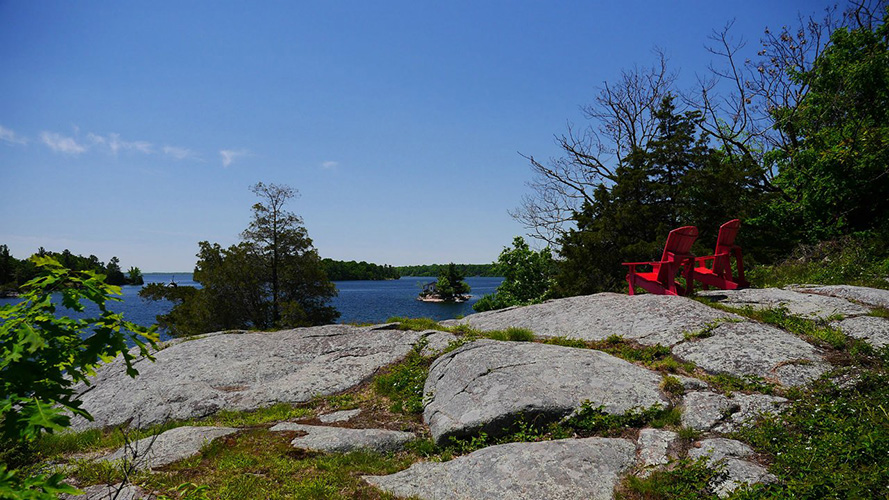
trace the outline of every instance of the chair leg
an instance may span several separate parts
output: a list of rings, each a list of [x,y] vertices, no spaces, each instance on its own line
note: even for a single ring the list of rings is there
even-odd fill
[[[629,289],[628,295],[633,296],[631,295],[635,295],[634,287],[633,284],[633,280],[632,280],[630,275],[628,274],[626,279],[628,283]]]

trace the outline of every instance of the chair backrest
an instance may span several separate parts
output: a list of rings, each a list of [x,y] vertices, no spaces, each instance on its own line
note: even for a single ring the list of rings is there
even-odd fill
[[[725,223],[720,227],[715,252],[716,255],[727,253],[732,251],[735,239],[740,227],[740,219],[735,219]]]
[[[674,230],[669,233],[661,260],[666,262],[670,253],[677,255],[686,255],[690,254],[690,250],[698,235],[698,229],[694,226],[686,226]]]

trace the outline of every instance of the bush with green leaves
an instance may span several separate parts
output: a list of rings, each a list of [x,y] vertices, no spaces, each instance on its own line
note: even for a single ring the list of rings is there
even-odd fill
[[[505,247],[497,259],[496,268],[504,279],[493,294],[485,295],[473,305],[473,309],[478,312],[498,309],[519,305],[526,305],[542,301],[546,296],[552,285],[557,266],[548,247],[538,251],[531,250],[522,237],[514,237],[513,248]]]
[[[34,256],[33,261],[40,271],[38,277],[24,284],[21,303],[0,307],[0,439],[0,449],[6,450],[0,456],[0,498],[56,498],[56,493],[76,491],[62,482],[60,474],[24,476],[14,469],[18,464],[8,458],[18,456],[13,450],[23,448],[45,432],[62,431],[70,426],[72,415],[92,419],[88,411],[83,408],[74,389],[76,383],[85,382],[99,364],[122,354],[128,376],[136,377],[137,372],[133,365],[138,356],[150,357],[149,347],[154,347],[157,339],[155,328],[145,328],[126,321],[107,307],[107,302],[121,300],[111,295],[120,295],[119,287],[106,284],[102,275],[89,271],[70,271],[51,258]],[[85,300],[98,306],[98,316],[78,319],[56,315],[58,306],[53,299],[53,294],[60,294],[61,307],[81,314],[86,311]],[[131,351],[128,342],[137,348]]]

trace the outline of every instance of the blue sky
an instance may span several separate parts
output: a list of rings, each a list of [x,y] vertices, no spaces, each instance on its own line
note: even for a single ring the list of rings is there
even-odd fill
[[[200,239],[233,245],[248,223],[255,198],[248,187],[257,182],[288,184],[302,194],[288,206],[302,218],[322,257],[402,265],[441,262],[489,263],[524,229],[506,213],[519,205],[531,172],[521,153],[543,158],[559,155],[552,136],[585,121],[579,107],[592,102],[597,86],[616,79],[622,69],[652,64],[654,47],[663,47],[684,83],[691,84],[712,59],[705,49],[708,34],[735,18],[734,34],[750,40],[751,57],[763,28],[794,23],[798,13],[818,13],[824,6],[812,1],[676,2],[511,1],[391,2],[178,2],[0,1],[0,240],[22,259],[40,247],[108,258],[116,254],[124,267],[138,266],[144,271],[191,271]]]

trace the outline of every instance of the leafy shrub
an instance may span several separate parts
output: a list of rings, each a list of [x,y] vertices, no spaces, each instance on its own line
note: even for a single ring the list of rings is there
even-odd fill
[[[128,341],[136,345],[138,354],[151,359],[148,349],[158,339],[153,328],[149,329],[124,321],[121,315],[108,310],[106,303],[117,299],[110,295],[120,295],[120,288],[106,284],[103,276],[90,271],[70,271],[51,258],[35,256],[32,260],[40,270],[39,276],[25,284],[21,303],[0,307],[0,431],[1,449],[10,450],[31,443],[42,433],[63,430],[70,426],[71,414],[92,420],[88,411],[82,408],[73,387],[76,382],[88,382],[87,378],[101,362],[121,355],[126,365],[127,374],[136,377],[138,371],[132,366],[136,356],[128,350]],[[74,492],[72,487],[60,484],[61,475],[21,477],[14,471],[7,471],[7,464],[0,464],[0,498],[54,498],[59,491]],[[60,293],[62,307],[81,313],[85,311],[83,300],[94,302],[99,310],[99,317],[79,319],[55,316],[57,307],[53,300],[53,293]],[[7,450],[3,457],[12,456]]]

